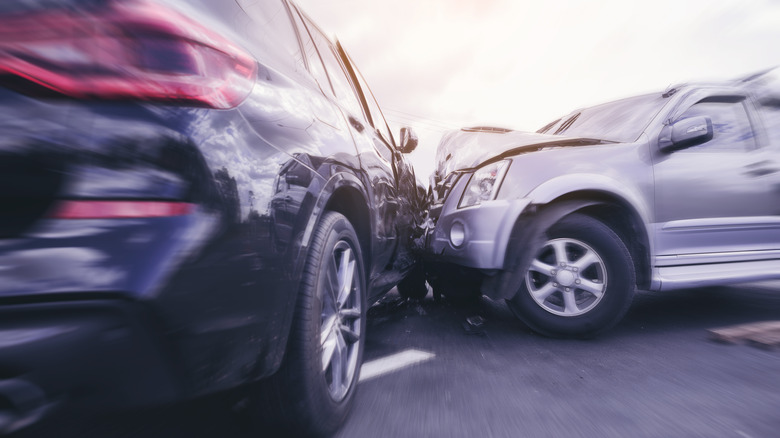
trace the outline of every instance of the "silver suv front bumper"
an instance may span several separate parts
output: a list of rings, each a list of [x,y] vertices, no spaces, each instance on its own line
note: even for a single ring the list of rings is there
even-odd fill
[[[434,260],[455,263],[467,267],[490,270],[495,269],[504,269],[507,246],[514,226],[519,216],[531,203],[531,199],[500,200],[488,201],[476,206],[458,209],[457,204],[463,189],[467,179],[462,178],[456,186],[443,206],[439,217],[427,240],[426,251]]]

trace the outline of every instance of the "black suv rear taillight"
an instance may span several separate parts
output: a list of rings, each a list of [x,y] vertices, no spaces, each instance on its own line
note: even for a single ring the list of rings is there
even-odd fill
[[[247,52],[204,26],[171,9],[148,0],[117,0],[98,7],[31,11],[0,15],[0,85],[37,95],[43,94],[81,99],[114,100],[136,100],[181,103],[194,106],[224,109],[236,106],[248,95],[254,84],[257,63]]]

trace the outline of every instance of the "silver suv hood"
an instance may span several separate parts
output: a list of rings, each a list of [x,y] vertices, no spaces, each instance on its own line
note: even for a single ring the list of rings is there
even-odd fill
[[[443,136],[437,149],[435,177],[438,181],[453,171],[458,170],[473,168],[484,162],[496,157],[509,156],[551,147],[579,146],[599,144],[612,142],[604,140],[584,138],[566,137],[558,135],[541,134],[492,128],[469,128],[450,132]]]

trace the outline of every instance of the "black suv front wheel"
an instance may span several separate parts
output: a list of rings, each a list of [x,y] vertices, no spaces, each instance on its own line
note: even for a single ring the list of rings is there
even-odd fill
[[[551,227],[546,234],[546,242],[536,254],[518,287],[518,292],[508,303],[513,312],[532,329],[547,336],[588,338],[596,335],[612,327],[623,317],[631,303],[635,282],[634,266],[629,251],[618,235],[603,223],[589,216],[573,213]]]

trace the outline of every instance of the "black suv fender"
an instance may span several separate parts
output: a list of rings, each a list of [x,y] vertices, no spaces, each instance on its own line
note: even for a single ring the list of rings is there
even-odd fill
[[[313,202],[304,202],[298,217],[308,219],[303,223],[299,223],[294,233],[300,240],[299,250],[289,255],[289,264],[295,290],[289,294],[282,323],[283,327],[281,331],[284,335],[276,344],[273,353],[266,355],[272,359],[271,369],[275,372],[281,364],[291,328],[295,305],[298,299],[301,277],[316,226],[326,211],[335,211],[344,215],[355,228],[363,250],[365,266],[369,266],[372,244],[373,226],[368,208],[368,196],[358,177],[342,169],[335,169],[327,179],[323,178],[324,169],[313,175],[307,190]]]

